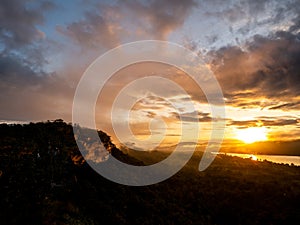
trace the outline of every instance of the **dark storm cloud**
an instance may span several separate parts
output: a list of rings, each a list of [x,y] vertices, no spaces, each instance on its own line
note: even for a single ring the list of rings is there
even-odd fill
[[[50,9],[54,8],[54,4],[49,1],[40,1],[38,5],[34,8],[27,5],[32,1],[14,0],[1,0],[0,7],[0,43],[4,44],[6,49],[23,47],[34,42],[44,38],[44,34],[35,26],[43,24],[44,20],[43,12]]]
[[[15,76],[27,76],[23,74],[29,74],[27,68],[37,71],[38,70],[42,71],[43,66],[48,63],[45,56],[52,44],[46,39],[46,35],[36,27],[43,25],[45,21],[44,14],[52,10],[56,9],[56,5],[49,1],[40,1],[34,2],[26,0],[10,0],[12,1],[3,0],[0,4],[0,42],[1,66],[4,67],[1,72],[4,73],[5,68],[11,65],[5,65],[5,62],[12,63],[16,62],[16,71],[22,63],[25,69],[24,73],[22,71],[18,71]]]
[[[53,46],[53,42],[47,40],[44,33],[39,30],[38,26],[43,26],[45,21],[45,14],[51,10],[56,9],[56,5],[50,1],[4,0],[0,2],[0,100],[1,110],[0,117],[4,120],[36,120],[62,118],[68,118],[71,99],[73,93],[66,79],[55,72],[49,72],[44,68],[49,65],[46,59],[46,55]]]
[[[32,65],[27,65],[23,60],[15,55],[8,55],[0,54],[0,93],[1,91],[0,100],[1,110],[0,117],[4,120],[41,120],[47,118],[53,119],[58,118],[67,118],[67,111],[70,106],[68,102],[72,97],[73,92],[67,81],[53,73],[47,73],[40,70],[34,70]]]
[[[45,34],[36,27],[39,25],[43,25],[45,21],[44,14],[46,12],[55,9],[56,5],[50,1],[9,0],[2,0],[0,3],[0,69],[1,95],[2,95],[11,88],[15,88],[15,91],[19,91],[28,86],[26,85],[36,85],[43,82],[43,77],[47,75],[47,73],[43,72],[43,68],[47,61],[44,56],[48,43],[44,42]]]
[[[0,56],[0,74],[2,82],[4,80],[10,79],[9,80],[19,79],[19,75],[21,79],[23,75],[24,79],[25,78],[22,82],[27,80],[26,79],[27,77],[29,81],[32,74],[31,68],[24,66],[24,64],[12,56],[6,56],[2,54]]]
[[[217,51],[211,53],[214,59],[212,62],[214,71],[221,84],[226,97],[235,105],[240,104],[239,99],[246,100],[251,98],[245,98],[234,94],[246,92],[252,96],[252,101],[255,101],[255,97],[265,97],[269,99],[281,99],[285,100],[289,98],[299,96],[300,92],[300,77],[299,73],[300,69],[300,42],[298,38],[298,34],[295,35],[289,32],[278,32],[268,37],[255,36],[252,41],[248,42],[245,50],[235,46],[221,48]],[[248,101],[250,105],[252,103]]]

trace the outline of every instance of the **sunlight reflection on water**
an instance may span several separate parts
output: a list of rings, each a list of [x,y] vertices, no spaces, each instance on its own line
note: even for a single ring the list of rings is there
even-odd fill
[[[214,153],[214,152],[211,154],[220,154],[232,156],[236,156],[245,159],[251,159],[255,161],[262,161],[266,160],[271,162],[278,163],[288,164],[290,165],[292,164],[296,166],[300,166],[300,156],[281,155],[257,155],[251,154],[237,153],[233,153],[229,152],[229,153],[222,152]]]
[[[278,155],[255,155],[251,154],[233,153],[227,153],[225,154],[231,156],[236,156],[242,158],[250,158],[253,160],[262,161],[266,160],[271,162],[278,163],[288,164],[291,165],[291,164],[295,165],[300,166],[300,156],[296,156]],[[220,154],[224,154],[226,153],[217,153]]]

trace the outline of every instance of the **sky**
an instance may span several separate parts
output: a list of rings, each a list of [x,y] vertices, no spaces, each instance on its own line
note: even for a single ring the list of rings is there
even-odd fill
[[[223,92],[226,108],[226,117],[222,118],[226,124],[224,141],[250,143],[254,141],[295,141],[300,140],[300,0],[234,0],[228,1],[218,0],[200,1],[192,0],[106,1],[84,0],[65,1],[1,0],[0,7],[0,121],[5,122],[15,121],[20,122],[53,120],[60,118],[68,122],[72,121],[72,107],[75,91],[79,81],[90,64],[97,58],[112,48],[131,42],[145,40],[158,40],[174,42],[195,52],[206,64],[218,80]],[[180,117],[183,123],[200,125],[199,142],[206,142],[210,137],[212,116],[209,105],[200,89],[180,70],[169,65],[146,62],[122,68],[107,84],[97,101],[96,116],[97,127],[107,132],[118,142],[111,125],[110,114],[114,99],[123,87],[140,77],[152,75],[162,75],[182,86],[188,94],[183,94],[168,88],[163,89],[165,98],[161,98],[158,91],[133,93],[142,98],[132,108],[128,122],[134,135],[125,137],[128,146],[139,148],[151,148],[154,140],[169,145],[179,142],[180,132]],[[195,109],[190,109],[187,104],[187,99],[192,100]],[[171,99],[179,108],[179,112],[170,103]],[[120,108],[119,123],[124,119]],[[142,85],[141,89],[145,89],[150,85]],[[147,140],[151,133],[154,139]],[[143,145],[137,139],[148,143]],[[183,143],[190,143],[187,138]]]

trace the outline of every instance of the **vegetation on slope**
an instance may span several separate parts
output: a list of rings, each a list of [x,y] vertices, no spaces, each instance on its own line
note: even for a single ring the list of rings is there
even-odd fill
[[[72,126],[67,124],[60,120],[52,122],[39,123],[24,125],[0,125],[1,142],[0,151],[0,218],[1,224],[209,224],[297,224],[300,218],[300,168],[295,166],[281,165],[268,162],[259,162],[222,155],[217,157],[211,166],[205,172],[199,172],[197,168],[202,153],[196,152],[191,160],[183,169],[170,179],[158,184],[144,187],[132,187],[116,184],[105,179],[92,170],[81,156],[73,136]],[[142,166],[142,163],[123,153],[116,148],[105,133],[99,131],[99,136],[112,155],[125,162]]]

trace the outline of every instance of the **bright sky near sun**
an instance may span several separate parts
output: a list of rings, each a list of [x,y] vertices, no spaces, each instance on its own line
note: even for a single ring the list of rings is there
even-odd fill
[[[72,116],[72,104],[76,86],[87,67],[100,55],[113,48],[129,42],[153,39],[175,42],[197,53],[205,62],[218,80],[222,89],[226,106],[226,117],[221,119],[226,120],[225,141],[236,139],[248,143],[259,141],[279,141],[298,140],[300,135],[300,17],[300,0],[281,1],[277,0],[243,0],[223,1],[217,0],[203,1],[189,0],[185,1],[173,0],[95,1],[97,0],[54,1],[2,0],[0,4],[0,77],[1,92],[0,99],[0,121],[36,121],[61,118],[70,123]],[[152,63],[142,63],[119,70],[98,98],[96,120],[98,127],[116,138],[109,119],[113,100],[116,95],[127,83],[139,77],[153,75],[162,75],[179,84],[188,92],[186,96],[167,87],[162,88],[167,98],[160,98],[159,93],[151,92],[147,93],[137,92],[128,94],[140,95],[143,99],[135,104],[128,122],[135,137],[128,135],[128,143],[135,147],[150,147],[153,143],[138,146],[134,138],[145,140],[153,135],[152,141],[162,141],[166,144],[173,144],[180,140],[180,115],[184,123],[198,124],[200,128],[199,141],[205,142],[210,138],[212,116],[210,108],[201,90],[181,71],[171,66]],[[191,99],[197,112],[196,117],[187,105],[187,99]],[[168,101],[176,102],[177,111]],[[119,116],[120,124],[124,119],[122,112]],[[188,138],[182,142],[189,143]]]

